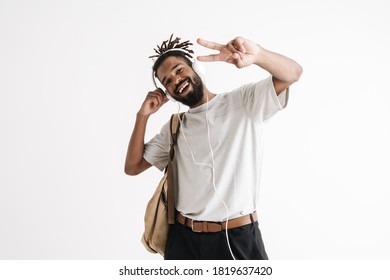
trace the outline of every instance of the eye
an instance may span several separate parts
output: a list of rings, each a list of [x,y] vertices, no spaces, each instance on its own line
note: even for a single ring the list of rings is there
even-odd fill
[[[183,70],[183,68],[178,68],[176,72],[176,74],[180,74]]]
[[[165,87],[168,87],[171,83],[171,79],[168,79],[165,83]]]

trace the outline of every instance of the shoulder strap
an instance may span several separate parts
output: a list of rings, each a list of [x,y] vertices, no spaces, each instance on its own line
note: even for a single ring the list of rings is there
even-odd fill
[[[175,200],[174,193],[173,170],[172,166],[174,155],[174,146],[177,141],[177,134],[179,130],[181,120],[184,113],[180,113],[172,115],[170,123],[171,135],[172,141],[171,141],[168,164],[167,169],[167,178],[168,188],[167,192],[168,216],[168,224],[175,224],[175,207],[174,202]]]
[[[173,148],[177,141],[177,136],[179,129],[180,126],[180,122],[184,113],[179,113],[171,116],[170,126],[171,130],[171,138],[170,153],[170,157],[171,161],[173,161],[174,155],[174,150]]]

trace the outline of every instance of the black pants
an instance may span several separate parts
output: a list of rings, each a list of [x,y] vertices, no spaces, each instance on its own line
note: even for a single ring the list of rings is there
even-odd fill
[[[198,233],[194,232],[188,227],[177,222],[173,225],[171,225],[168,237],[164,259],[171,260],[222,260],[233,259],[229,249],[226,237],[226,231],[214,233]],[[228,230],[228,236],[231,248],[236,260],[266,260],[268,259],[257,222],[240,227]]]

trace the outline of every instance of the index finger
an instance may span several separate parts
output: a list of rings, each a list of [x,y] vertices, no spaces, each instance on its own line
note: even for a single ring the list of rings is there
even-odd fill
[[[158,89],[157,87],[155,91],[157,91],[163,95],[164,97],[165,95],[164,89],[163,91],[159,86]]]
[[[199,56],[196,58],[200,61],[204,62],[208,62],[221,61],[220,55],[218,54],[213,54],[211,55]]]
[[[209,41],[199,38],[198,37],[197,42],[198,44],[204,47],[211,49],[217,50],[221,50],[224,46],[224,45]]]

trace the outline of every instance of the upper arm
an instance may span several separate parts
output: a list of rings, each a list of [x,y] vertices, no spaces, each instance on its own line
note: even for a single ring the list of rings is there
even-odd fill
[[[130,167],[125,166],[125,173],[128,175],[133,175],[131,176],[137,175],[141,173],[152,166],[150,163],[143,158],[142,158],[141,162],[140,162],[136,165],[134,165]]]
[[[283,81],[273,76],[272,79],[275,91],[277,95],[278,95],[286,90],[292,83],[293,82],[289,82]]]
[[[137,174],[141,173],[152,166],[150,163],[143,158],[142,159],[142,160],[139,166],[139,173]]]
[[[293,61],[292,67],[291,67],[289,72],[288,70],[289,75],[283,75],[284,78],[280,79],[275,77],[275,75],[272,75],[272,78],[276,94],[278,95],[289,88],[289,86],[298,81],[303,71],[303,69],[300,65]]]

